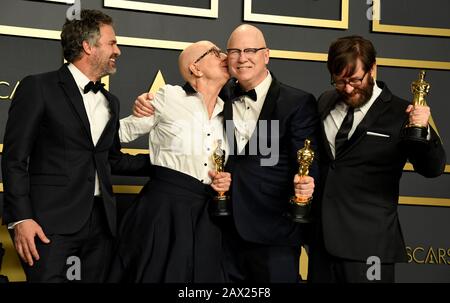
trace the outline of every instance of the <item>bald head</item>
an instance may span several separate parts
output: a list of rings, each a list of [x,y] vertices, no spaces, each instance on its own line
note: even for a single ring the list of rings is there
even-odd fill
[[[189,66],[203,54],[210,49],[215,46],[212,42],[204,40],[205,41],[199,41],[190,45],[182,51],[179,57],[178,64],[179,69],[182,76],[185,81],[189,81],[193,76],[190,71]]]
[[[227,43],[228,55],[228,66],[231,75],[237,79],[241,87],[247,90],[253,89],[263,81],[267,77],[268,73],[267,65],[269,62],[270,55],[269,50],[266,46],[266,42],[263,33],[256,27],[248,24],[244,24],[237,27],[231,34]]]
[[[246,41],[254,47],[265,47],[266,45],[265,39],[263,34],[257,27],[247,24],[242,24],[235,29],[231,34],[228,41],[227,45],[228,49],[240,41]]]

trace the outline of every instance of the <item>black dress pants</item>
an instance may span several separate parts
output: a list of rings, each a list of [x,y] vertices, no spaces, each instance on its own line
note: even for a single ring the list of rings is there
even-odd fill
[[[39,261],[35,261],[33,267],[22,262],[28,282],[61,283],[59,282],[72,282],[95,283],[104,282],[108,267],[110,263],[113,238],[109,230],[102,199],[95,196],[90,217],[79,231],[73,234],[46,234],[51,242],[48,244],[41,242],[39,238],[35,237],[36,247],[40,257]]]

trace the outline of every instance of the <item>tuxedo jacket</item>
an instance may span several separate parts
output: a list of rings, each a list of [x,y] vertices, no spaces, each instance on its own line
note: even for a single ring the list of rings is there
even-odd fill
[[[96,145],[92,141],[89,122],[80,92],[72,75],[65,64],[57,71],[25,77],[21,82],[11,103],[4,139],[4,148],[2,158],[2,170],[4,186],[4,205],[3,220],[5,224],[31,218],[41,225],[45,233],[70,234],[79,230],[88,219],[92,209],[95,183],[95,172],[97,171],[100,187],[109,228],[114,236],[116,229],[116,208],[111,181],[111,173],[122,174],[149,175],[150,161],[147,155],[130,156],[122,154],[118,136],[119,100],[104,89],[103,92],[108,102],[111,117]]]
[[[446,157],[439,138],[434,130],[430,127],[431,133],[430,141],[423,146],[418,145],[408,146],[401,141],[401,131],[408,120],[408,115],[405,111],[410,103],[393,95],[384,83],[377,82],[382,91],[337,157],[333,158],[324,130],[323,123],[321,125],[323,151],[320,165],[321,183],[317,191],[322,195],[315,211],[320,219],[324,244],[329,254],[342,258],[366,262],[368,256],[378,256],[383,264],[406,261],[406,250],[397,211],[399,194],[399,184],[405,163],[408,159],[413,165],[416,172],[426,177],[436,177],[444,172]],[[324,93],[318,100],[320,118],[324,120],[339,100],[339,95],[333,90]]]
[[[279,83],[272,74],[273,79],[263,105],[258,122],[265,122],[267,127],[258,123],[252,136],[241,154],[237,154],[236,150],[229,156],[225,170],[231,172],[232,180],[230,192],[233,211],[233,218],[237,231],[243,239],[254,243],[299,246],[303,240],[303,230],[299,223],[293,223],[286,215],[289,200],[293,193],[293,176],[298,172],[297,151],[303,147],[305,139],[311,139],[312,149],[316,149],[319,124],[316,101],[313,95],[298,89]],[[224,115],[225,125],[233,125],[232,97],[224,104]],[[227,134],[228,142],[236,148],[234,130],[227,127]],[[280,151],[273,151],[270,155],[259,146],[274,146],[278,142]],[[249,153],[249,145],[252,140],[258,144],[256,152]],[[310,175],[317,177],[317,160],[310,169]],[[275,163],[265,163],[260,160],[266,160],[271,157],[277,159]]]

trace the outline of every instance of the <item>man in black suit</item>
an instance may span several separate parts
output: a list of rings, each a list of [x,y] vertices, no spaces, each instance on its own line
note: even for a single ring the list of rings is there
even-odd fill
[[[416,171],[426,177],[436,177],[443,173],[446,159],[440,140],[433,128],[429,126],[430,108],[426,106],[414,106],[392,94],[385,83],[373,80],[376,73],[376,52],[371,42],[359,36],[351,36],[338,39],[330,47],[328,55],[328,66],[335,89],[324,93],[318,100],[322,135],[320,171],[321,181],[317,191],[320,196],[315,210],[318,223],[310,256],[309,279],[313,282],[369,282],[367,272],[373,261],[380,262],[379,277],[381,282],[394,282],[394,263],[407,261],[407,257],[397,211],[399,192],[399,182],[407,159],[412,163]],[[425,145],[407,146],[401,139],[401,130],[407,122],[428,127],[428,141]],[[365,264],[372,255],[375,259],[369,260],[370,265]]]
[[[313,95],[301,90],[280,83],[267,68],[269,61],[269,52],[262,32],[254,26],[244,24],[237,27],[230,35],[227,46],[229,73],[237,79],[231,85],[231,101],[225,103],[224,117],[228,125],[227,129],[228,143],[235,148],[227,161],[226,170],[232,173],[231,193],[232,213],[230,224],[223,228],[225,242],[230,259],[236,265],[230,268],[230,279],[236,281],[277,282],[296,282],[300,281],[299,270],[299,258],[302,245],[305,239],[305,226],[293,222],[286,216],[289,199],[294,193],[298,195],[311,196],[313,192],[314,182],[312,177],[299,178],[295,173],[298,172],[297,151],[303,147],[306,139],[312,140],[312,149],[316,150],[319,124],[316,101]],[[317,177],[317,161],[314,161],[310,170],[313,177]]]
[[[99,79],[116,71],[116,60],[120,53],[116,40],[111,17],[95,10],[82,10],[80,20],[66,21],[62,29],[61,40],[65,58],[69,63],[56,71],[26,77],[21,81],[11,105],[5,133],[2,166],[5,196],[3,218],[5,224],[13,230],[15,246],[24,263],[27,280],[33,282],[60,282],[72,279],[87,282],[102,282],[109,263],[112,240],[116,230],[116,208],[111,181],[111,173],[147,175],[150,167],[148,156],[142,155],[134,157],[121,153],[118,135],[119,100],[104,89]],[[78,270],[71,266],[79,266]]]

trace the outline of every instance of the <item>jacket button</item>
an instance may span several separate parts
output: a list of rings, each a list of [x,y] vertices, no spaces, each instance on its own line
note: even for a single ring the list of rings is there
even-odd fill
[[[335,163],[331,163],[330,166],[330,168],[334,170],[335,168]]]

